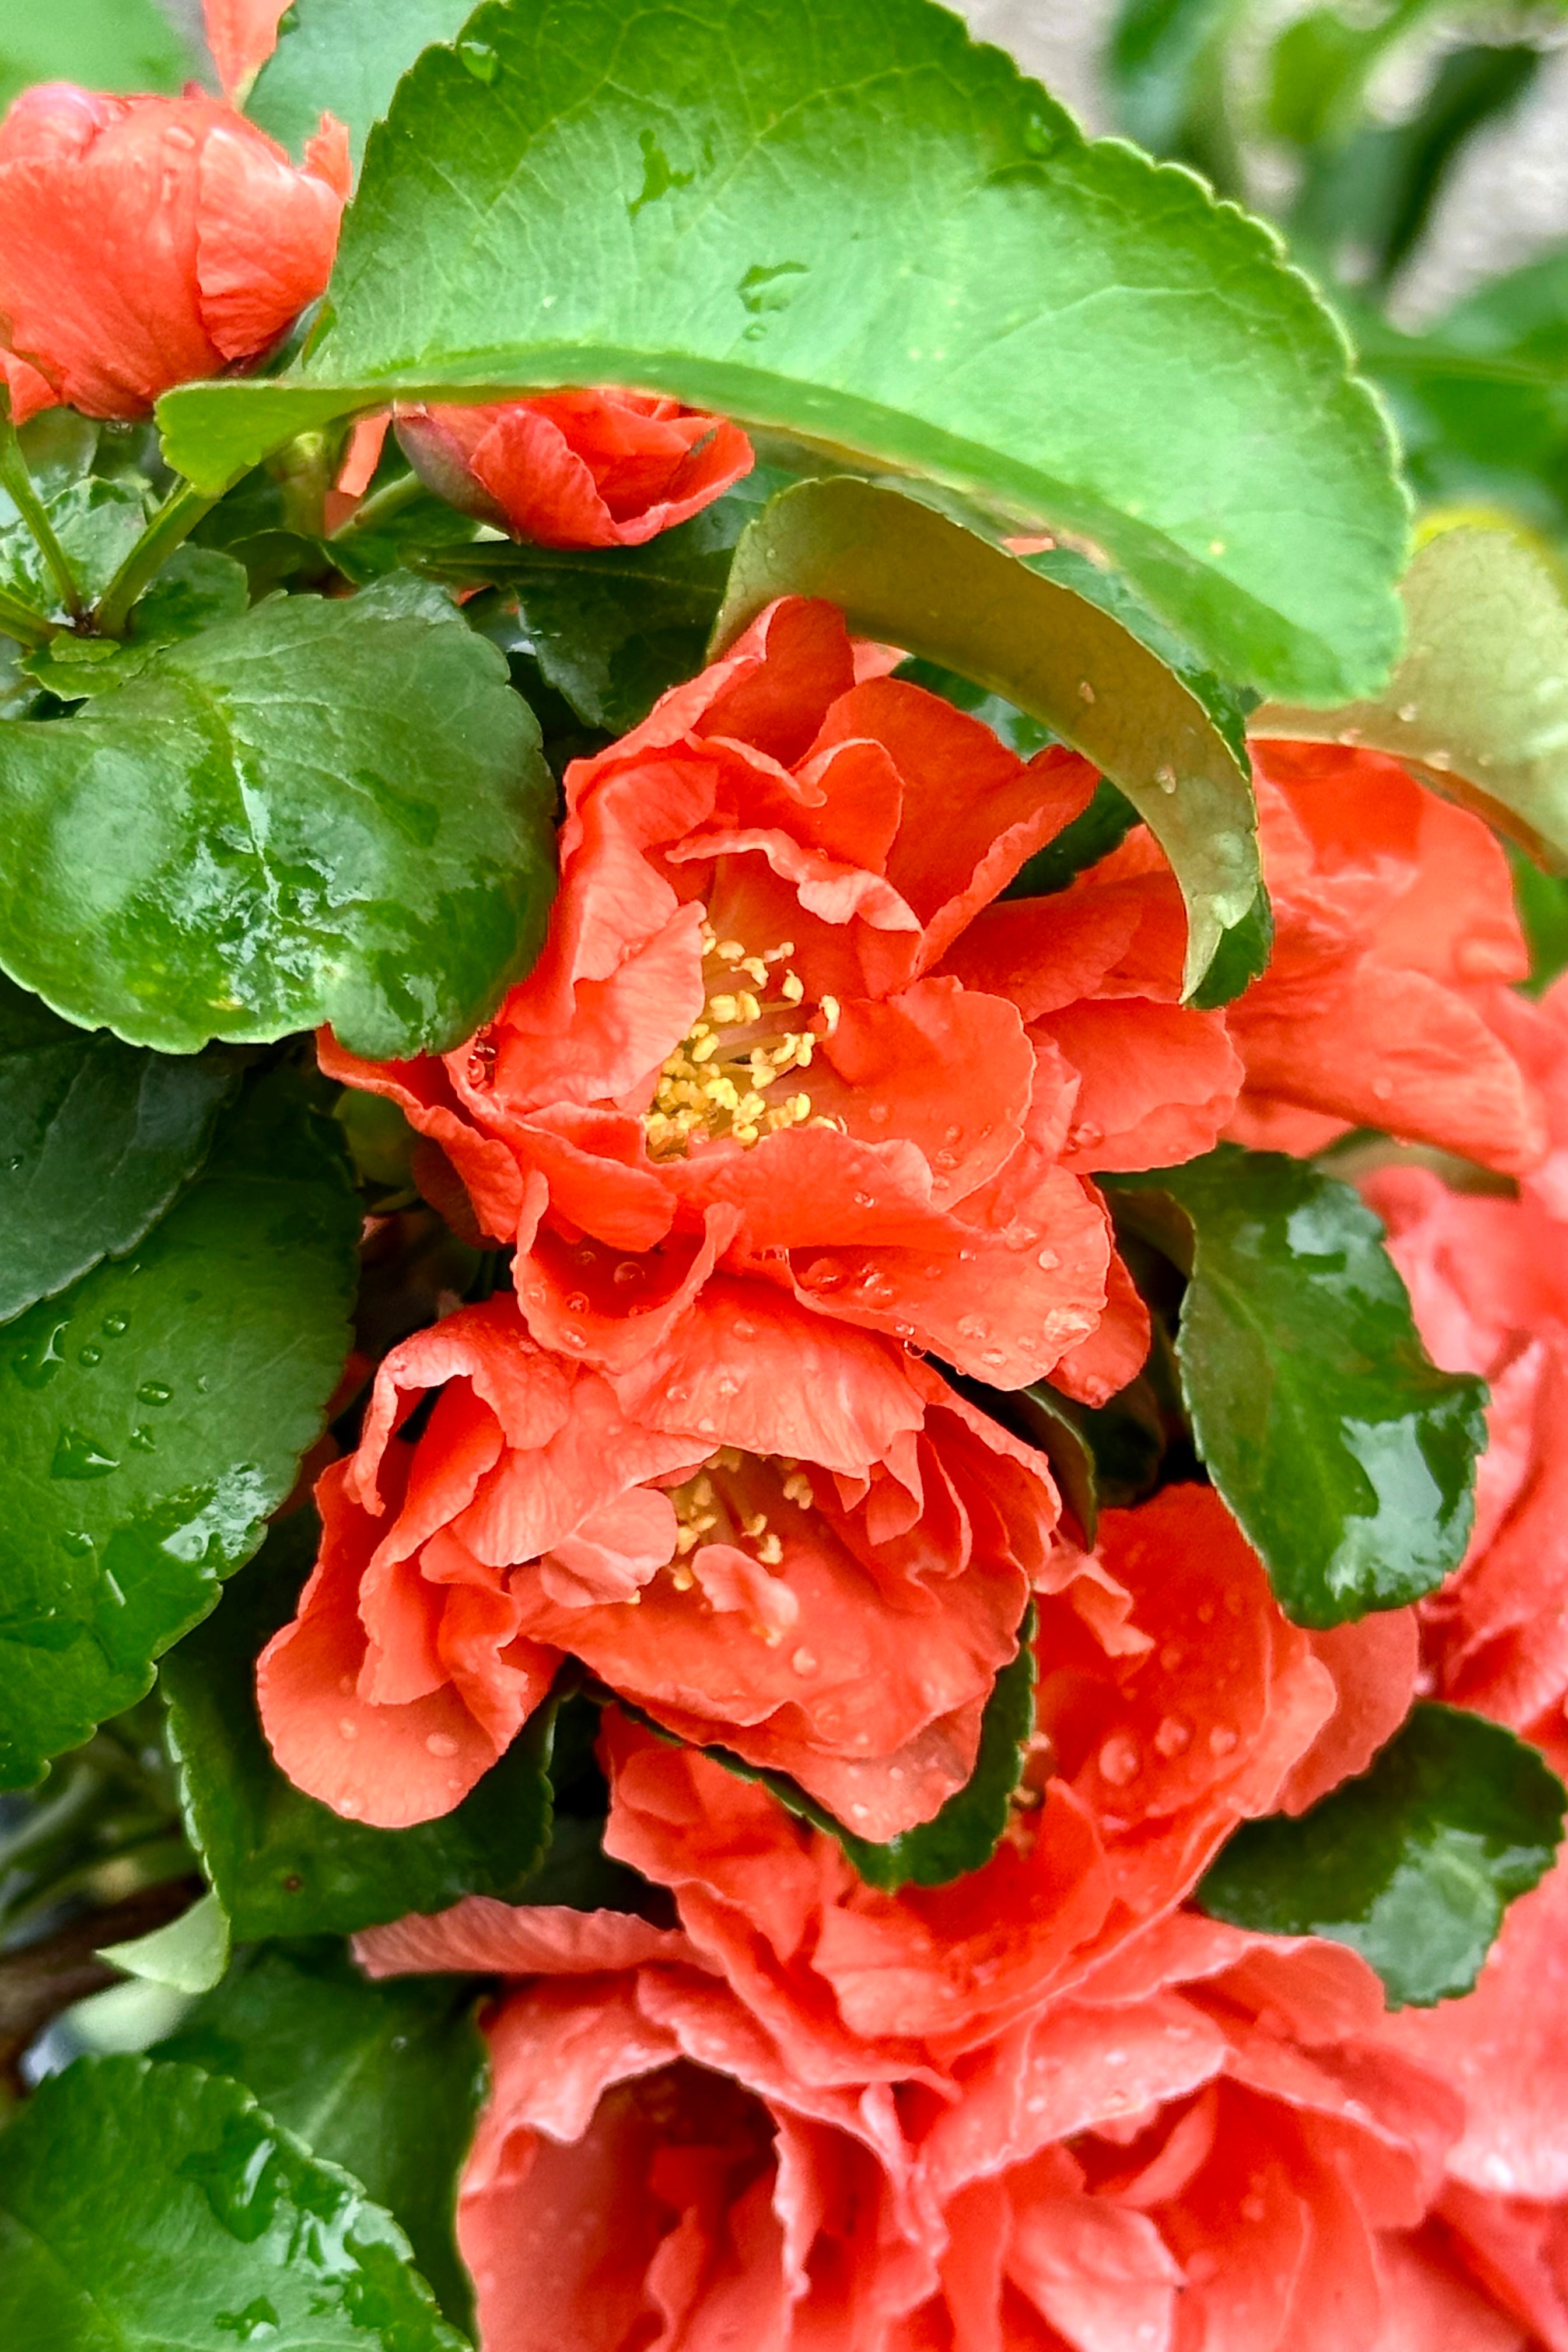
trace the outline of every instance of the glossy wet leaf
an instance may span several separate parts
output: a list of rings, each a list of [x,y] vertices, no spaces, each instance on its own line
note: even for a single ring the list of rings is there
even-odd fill
[[[1343,340],[1265,229],[1117,142],[1088,143],[1049,96],[929,0],[692,0],[680,13],[579,0],[566,18],[542,0],[499,0],[468,20],[457,48],[426,50],[372,137],[321,327],[306,359],[284,378],[178,388],[159,407],[172,463],[211,489],[297,433],[401,394],[498,398],[557,383],[631,382],[773,430],[868,472],[919,474],[1016,522],[1082,535],[1218,669],[1276,692],[1331,700],[1381,680],[1397,646],[1393,589],[1406,530],[1382,416],[1347,373]]]
[[[48,1760],[148,1690],[154,1659],[212,1607],[221,1580],[257,1548],[267,1517],[294,1485],[300,1457],[316,1438],[347,1349],[359,1215],[332,1128],[305,1111],[286,1073],[258,1086],[221,1133],[200,1176],[127,1257],[107,1262],[0,1330],[0,1382],[6,1441],[0,1470],[0,1788],[29,1785]]]
[[[65,79],[100,90],[176,92],[194,68],[194,59],[154,0],[51,0],[50,6],[7,6],[0,30],[0,111],[25,88],[37,83]]]
[[[384,114],[399,79],[426,45],[452,40],[472,10],[472,0],[292,0],[273,56],[263,65],[246,102],[246,113],[298,157],[317,129],[322,110],[329,111],[349,130],[353,160],[358,165],[370,127]]]
[[[1485,1443],[1483,1382],[1437,1370],[1425,1351],[1377,1219],[1351,1188],[1283,1156],[1224,1148],[1183,1168],[1106,1179],[1119,1213],[1181,1259],[1192,1276],[1182,1305],[1178,1350],[1183,1388],[1197,1450],[1221,1496],[1265,1564],[1282,1609],[1298,1623],[1322,1627],[1405,1603],[1434,1589],[1462,1559],[1472,1527],[1475,1460]]]
[[[825,597],[845,609],[853,629],[950,667],[1036,717],[1095,763],[1128,799],[1161,843],[1182,887],[1190,921],[1185,982],[1189,994],[1204,979],[1227,931],[1245,919],[1260,888],[1252,793],[1235,708],[1206,699],[1201,672],[1179,673],[1173,646],[1157,654],[1132,633],[1126,614],[1084,594],[1086,567],[1072,569],[1070,586],[926,504],[885,487],[846,478],[801,484],[780,494],[740,541],[713,646],[728,645],[772,598],[788,592]]]
[[[1426,541],[1413,563],[1404,589],[1409,625],[1409,649],[1383,696],[1326,715],[1265,705],[1253,720],[1258,735],[1356,741],[1394,754],[1440,791],[1479,812],[1550,865],[1568,873],[1568,607],[1554,567],[1524,537],[1506,528],[1457,525]]]
[[[1383,1978],[1391,2006],[1427,2005],[1470,1990],[1511,1900],[1531,1889],[1552,1865],[1563,1832],[1564,1788],[1534,1748],[1482,1717],[1443,1706],[1422,1703],[1363,1776],[1343,1784],[1300,1818],[1272,1817],[1240,1827],[1200,1884],[1195,1900],[1213,1916],[1261,1932],[1326,1937],[1358,1950]]]
[[[472,2324],[472,2289],[455,2248],[454,2221],[458,2180],[489,2080],[485,2045],[473,2021],[474,1992],[441,1979],[372,1984],[354,1968],[340,1943],[322,1941],[255,1950],[241,1957],[221,1985],[200,2000],[154,2056],[190,2063],[243,2083],[272,2117],[319,2158],[343,2166],[394,2218],[412,2242],[416,2261],[449,2318],[461,2327]]]
[[[538,950],[553,880],[553,791],[531,712],[509,685],[504,665],[438,590],[395,575],[353,599],[282,598],[153,654],[137,677],[67,719],[0,730],[0,961],[69,1017],[167,1052],[193,1052],[211,1037],[264,1042],[328,1020],[350,1048],[374,1057],[453,1045],[473,1031]]]
[[[44,2084],[0,2137],[0,2341],[33,2352],[233,2352],[237,2343],[277,2352],[460,2352],[463,2339],[440,2318],[402,2231],[346,2171],[319,2160],[295,2137],[274,2124],[242,2084],[190,2065],[123,2057],[81,2060]]]
[[[60,1019],[37,998],[0,978],[0,1322],[67,1286],[107,1255],[127,1252],[146,1234],[205,1155],[218,1111],[237,1080],[233,1062],[221,1055],[175,1059],[126,1045],[105,1031],[84,1031]]]
[[[312,1512],[302,1509],[279,1524],[253,1565],[229,1586],[216,1612],[165,1658],[161,1675],[188,1833],[230,1917],[236,1940],[354,1930],[416,1912],[436,1912],[472,1892],[515,1901],[550,1836],[549,1736],[542,1727],[522,1737],[451,1814],[398,1832],[346,1820],[291,1786],[273,1761],[262,1733],[254,1696],[255,1663],[269,1636],[289,1618],[315,1556],[319,1530]]]
[[[1036,1665],[1032,1646],[1033,1610],[1022,1629],[1019,1653],[998,1675],[984,1711],[977,1765],[968,1783],[951,1797],[931,1821],[882,1843],[857,1837],[784,1774],[752,1767],[720,1747],[702,1750],[740,1776],[763,1785],[787,1810],[837,1839],[858,1875],[868,1884],[889,1891],[910,1884],[926,1886],[944,1885],[984,1865],[994,1855],[1006,1825],[1012,1795],[1021,1776],[1025,1748],[1034,1731]]]
[[[43,499],[43,506],[86,604],[95,603],[138,540],[145,525],[149,503],[143,490],[130,483],[89,477],[69,481]],[[0,528],[0,585],[44,614],[66,618],[63,598],[26,523],[16,520]],[[101,641],[85,639],[82,644],[101,651]]]

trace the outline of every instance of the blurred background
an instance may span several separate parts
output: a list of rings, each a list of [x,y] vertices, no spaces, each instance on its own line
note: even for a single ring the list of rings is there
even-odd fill
[[[1328,290],[1398,418],[1416,491],[1428,506],[1503,508],[1568,556],[1568,4],[1529,6],[1379,0],[973,0],[964,11],[975,34],[1006,46],[1096,132],[1121,132],[1203,172],[1220,192],[1271,216],[1297,257]]]

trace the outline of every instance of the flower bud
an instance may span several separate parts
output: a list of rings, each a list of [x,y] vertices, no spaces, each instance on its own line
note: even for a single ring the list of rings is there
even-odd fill
[[[169,387],[258,360],[327,285],[350,178],[346,131],[328,116],[297,168],[280,147],[223,102],[206,98],[115,97],[58,82],[25,90],[0,124],[0,341],[35,376],[5,369],[18,421],[56,401],[103,418],[137,418]]]
[[[461,510],[543,546],[586,547],[640,544],[700,511],[750,469],[753,457],[747,436],[734,425],[662,398],[611,389],[560,391],[521,402],[474,407],[412,405],[396,410],[397,438],[426,486]]]

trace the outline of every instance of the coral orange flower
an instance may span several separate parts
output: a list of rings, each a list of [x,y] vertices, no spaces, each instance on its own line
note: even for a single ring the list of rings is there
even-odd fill
[[[1421,1609],[1429,1665],[1445,1697],[1526,1731],[1547,1711],[1560,1715],[1568,1692],[1568,1230],[1536,1202],[1452,1192],[1426,1169],[1382,1169],[1365,1182],[1366,1196],[1388,1225],[1391,1252],[1410,1290],[1417,1324],[1436,1360],[1447,1370],[1479,1372],[1490,1383],[1489,1441],[1478,1473],[1476,1527],[1465,1564]]]
[[[1314,1150],[1356,1124],[1434,1144],[1512,1175],[1542,1162],[1549,1135],[1524,1037],[1541,1020],[1510,988],[1530,971],[1505,855],[1486,824],[1415,782],[1393,759],[1334,746],[1256,744],[1264,866],[1276,913],[1276,945],[1268,972],[1226,1013],[1229,1032],[1247,1066],[1247,1087],[1233,1132],[1240,1141],[1296,1150]]]
[[[562,391],[484,407],[401,405],[395,412],[396,436],[425,484],[458,509],[545,547],[583,548],[638,545],[702,509],[752,467],[750,440],[734,424],[664,398],[609,388]]]
[[[1184,1897],[1237,1820],[1304,1804],[1367,1762],[1409,1706],[1416,1660],[1411,1612],[1313,1636],[1288,1624],[1271,1596],[1262,1570],[1211,1489],[1170,1488],[1139,1510],[1105,1515],[1096,1584],[1042,1598],[1036,1647],[1040,1676],[1037,1727],[1009,1830],[992,1862],[947,1887],[885,1893],[860,1883],[835,1842],[794,1820],[765,1790],[606,1713],[602,1747],[613,1790],[605,1850],[673,1893],[693,1944],[722,1972],[806,2081],[948,2077],[963,2053],[1043,2008],[1103,1955]]]
[[[1542,1084],[1568,1045],[1563,1026],[1510,988],[1530,969],[1505,856],[1486,824],[1419,785],[1391,759],[1330,746],[1255,743],[1262,857],[1276,927],[1268,971],[1224,1011],[1205,1015],[1178,1004],[1186,932],[1180,894],[1163,855],[1144,827],[1054,899],[1009,901],[982,914],[943,964],[971,986],[1011,997],[1037,1037],[1047,1034],[1080,1078],[1067,1166],[1108,1170],[1177,1162],[1225,1134],[1254,1147],[1312,1153],[1358,1124],[1439,1146],[1512,1174],[1542,1166],[1552,1133]],[[1568,1101],[1561,1148],[1568,1170]]]
[[[1380,2044],[1381,1988],[1359,1958],[1335,1946],[1265,1938],[1181,1916],[1147,1931],[1063,2001],[976,2052],[950,2086],[808,2084],[682,1938],[624,1916],[519,1910],[473,1898],[447,1914],[367,1932],[356,1945],[373,1974],[479,1969],[519,1979],[489,2018],[493,2088],[459,2193],[458,2238],[473,2271],[488,2352],[626,2352],[652,2343],[746,2344],[772,2352],[1451,2352],[1507,2344],[1506,2336],[1411,2334],[1407,2321],[1487,2317],[1483,2298],[1424,2258],[1414,2240],[1460,2123],[1458,2103],[1441,2080]]]
[[[458,2242],[474,2279],[485,2352],[629,2352],[647,2346],[748,2347],[762,2352],[885,2352],[927,2341],[902,2333],[904,2318],[932,2294],[941,2224],[915,2205],[910,2160],[891,2093],[804,2085],[682,1937],[616,1914],[516,1910],[475,1897],[434,1920],[411,1920],[360,1937],[356,1947],[374,1976],[456,1968],[520,1979],[488,2015],[491,2088],[460,2186]]]
[[[568,770],[561,890],[543,958],[477,1040],[442,1059],[367,1066],[323,1039],[323,1068],[394,1097],[460,1172],[482,1229],[519,1243],[518,1291],[531,1330],[548,1347],[616,1366],[655,1345],[710,1265],[757,1275],[832,1317],[890,1333],[1000,1387],[1051,1374],[1099,1398],[1135,1372],[1147,1343],[1142,1309],[1114,1267],[1104,1208],[1087,1180],[1063,1164],[1079,1081],[1050,1040],[1029,1035],[1015,1004],[934,967],[1032,851],[1083,809],[1096,780],[1083,761],[1055,749],[1025,764],[979,722],[886,670],[886,651],[853,644],[833,606],[791,598],[770,608],[724,659],[669,695],[628,738]],[[1218,1124],[1212,1107],[1197,1123],[1201,1148]]]
[[[1521,2330],[1495,2338],[1507,2347],[1541,2344],[1550,2352],[1568,2352],[1568,2044],[1563,2027],[1568,1994],[1568,1864],[1561,1860],[1543,1883],[1511,1906],[1473,1993],[1427,2010],[1407,2010],[1386,2019],[1380,2038],[1385,2046],[1429,2069],[1458,2090],[1464,2104],[1465,2129],[1446,2158],[1445,2179],[1429,2238],[1432,2257],[1485,2289]],[[1545,1743],[1555,1769],[1566,1761],[1560,1714]],[[1469,2339],[1434,2338],[1432,2352],[1468,2344]],[[1494,2337],[1478,2334],[1477,2344],[1489,2347]]]
[[[358,1453],[322,1475],[323,1549],[295,1621],[274,1639],[258,1668],[262,1717],[279,1763],[296,1783],[345,1813],[393,1827],[448,1811],[511,1741],[568,1654],[674,1732],[784,1770],[863,1835],[884,1840],[931,1816],[973,1769],[984,1706],[998,1669],[1013,1656],[1030,1588],[1079,1580],[1079,1563],[1051,1549],[1058,1500],[1041,1459],[974,1412],[893,1343],[824,1322],[765,1286],[710,1282],[670,1342],[628,1371],[609,1375],[547,1355],[528,1339],[510,1296],[459,1311],[396,1347],[381,1366]],[[401,1430],[433,1391],[428,1423],[412,1441]]]
[[[8,373],[18,418],[57,401],[101,418],[138,418],[169,387],[258,359],[327,285],[350,178],[346,132],[328,117],[298,169],[279,147],[225,103],[205,98],[113,97],[53,83],[24,91],[0,124],[0,314],[9,352],[37,373],[32,386]]]
[[[224,93],[234,103],[238,104],[260,68],[277,47],[279,20],[289,0],[203,0],[204,26]]]

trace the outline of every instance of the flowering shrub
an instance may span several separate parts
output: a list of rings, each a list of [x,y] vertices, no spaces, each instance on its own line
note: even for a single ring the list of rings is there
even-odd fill
[[[1504,517],[1410,516],[1386,420],[1315,289],[1245,211],[1070,119],[930,0],[691,0],[678,20],[609,4],[208,0],[213,94],[39,82],[0,120],[0,2342],[70,2352],[115,2344],[509,2352],[1568,2352],[1568,2158],[1563,2059],[1568,1446],[1568,612],[1552,566]],[[1317,11],[1313,74],[1343,115],[1401,28]],[[1116,71],[1154,121],[1132,6]],[[1194,119],[1167,56],[1163,124]]]

